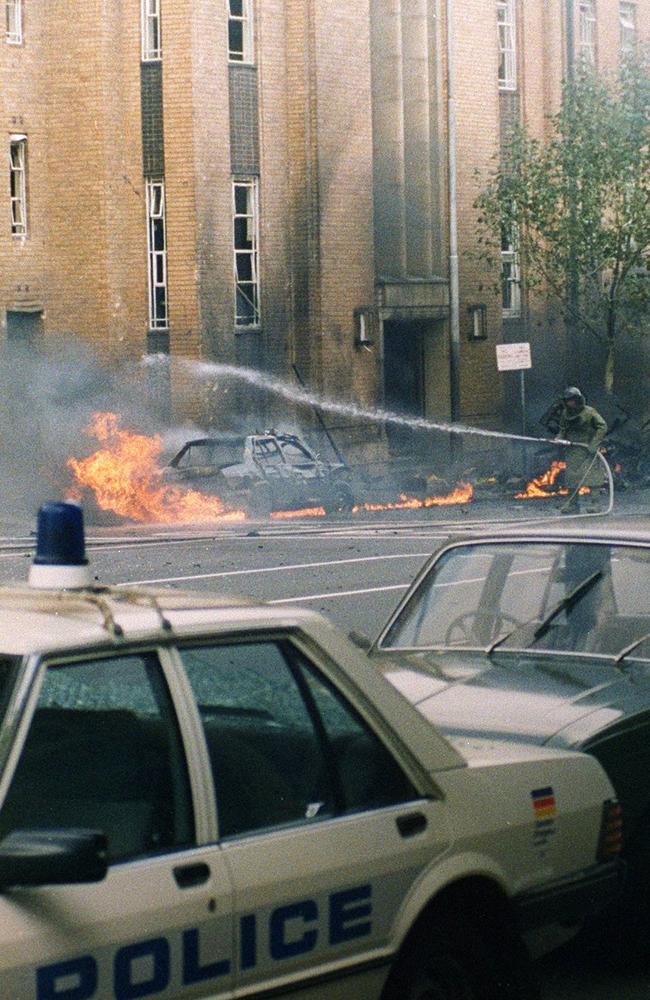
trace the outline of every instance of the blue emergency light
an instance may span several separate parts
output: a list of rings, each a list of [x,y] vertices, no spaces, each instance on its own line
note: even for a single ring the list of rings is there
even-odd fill
[[[92,586],[92,576],[85,553],[83,514],[80,506],[69,502],[50,502],[42,506],[38,513],[37,536],[37,550],[29,574],[29,585],[35,588],[50,589],[77,589]]]

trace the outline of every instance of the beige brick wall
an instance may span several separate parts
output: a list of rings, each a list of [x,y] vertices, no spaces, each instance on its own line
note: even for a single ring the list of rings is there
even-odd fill
[[[373,303],[379,261],[393,263],[402,276],[447,275],[445,47],[444,4],[433,0],[404,0],[379,7],[378,0],[257,0],[255,23],[259,107],[262,330],[243,334],[234,330],[232,235],[226,4],[207,0],[161,0],[163,35],[163,87],[171,353],[177,357],[255,363],[291,379],[293,362],[312,385],[331,395],[370,404],[381,399],[381,355],[354,349],[354,309]],[[86,339],[106,358],[137,358],[145,351],[147,326],[146,229],[140,119],[140,0],[52,0],[25,4],[25,43],[14,47],[0,40],[0,110],[5,148],[11,131],[28,135],[29,234],[25,241],[10,234],[8,184],[0,185],[0,321],[9,307],[43,307],[45,334],[67,332]],[[490,288],[491,277],[465,256],[476,235],[475,199],[482,184],[475,171],[488,171],[499,148],[496,5],[489,0],[456,0],[455,42],[463,419],[492,422],[498,418],[503,383],[496,373],[494,345],[502,336],[500,299]],[[547,114],[558,106],[565,63],[564,0],[518,0],[519,96],[522,118],[542,136]],[[391,184],[403,204],[404,227],[389,255],[383,243],[375,248],[373,183]],[[612,72],[617,65],[619,45],[618,0],[597,0],[599,67]],[[438,415],[446,392],[448,327],[437,325],[435,351],[427,351],[428,411]],[[398,101],[386,83],[387,102],[373,107],[373,83],[384,73],[400,76],[409,141],[394,159],[377,142],[399,142]],[[398,45],[377,59],[383,22],[396,29],[413,58],[408,66],[397,66]],[[489,340],[470,343],[468,304],[488,304]],[[177,407],[209,419],[213,404],[192,398],[192,386],[176,384]],[[532,304],[530,339],[548,323],[542,299]],[[650,40],[650,3],[637,4],[639,35]]]

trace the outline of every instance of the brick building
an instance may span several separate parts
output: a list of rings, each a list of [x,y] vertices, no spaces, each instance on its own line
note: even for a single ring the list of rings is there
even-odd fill
[[[475,241],[473,202],[480,187],[474,171],[489,167],[512,120],[520,117],[542,132],[545,115],[557,105],[567,58],[566,9],[574,8],[576,48],[601,68],[614,68],[622,52],[650,37],[649,0],[420,0],[120,0],[48,0],[6,0],[5,44],[0,47],[0,105],[5,126],[8,172],[0,202],[0,322],[3,338],[35,343],[53,333],[85,338],[103,359],[137,359],[147,352],[256,367],[295,381],[293,365],[310,386],[333,397],[447,419],[450,413],[450,324],[447,45],[453,53],[460,265],[458,416],[481,425],[500,422],[502,387],[494,361],[495,341],[540,338],[540,360],[548,361],[548,322],[525,297],[514,248],[504,247],[504,296],[485,292],[486,278],[463,254]],[[221,416],[195,386],[172,372],[171,401],[176,415],[188,409],[207,423]],[[453,7],[452,38],[447,35],[447,6]]]

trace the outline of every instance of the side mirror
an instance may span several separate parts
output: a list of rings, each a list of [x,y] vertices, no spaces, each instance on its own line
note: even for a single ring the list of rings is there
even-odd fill
[[[366,635],[355,630],[353,630],[348,633],[348,637],[355,646],[365,652],[369,651],[372,645],[372,641]]]
[[[16,830],[7,835],[0,843],[0,889],[18,886],[38,886],[98,882],[107,875],[107,838],[101,831],[78,829],[39,830]]]

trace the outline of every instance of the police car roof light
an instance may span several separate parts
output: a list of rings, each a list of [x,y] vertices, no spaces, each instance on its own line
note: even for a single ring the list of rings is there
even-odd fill
[[[37,550],[29,574],[29,585],[34,588],[51,589],[78,589],[92,586],[92,576],[85,553],[83,514],[80,506],[69,502],[51,502],[43,505],[38,511],[37,542]]]

